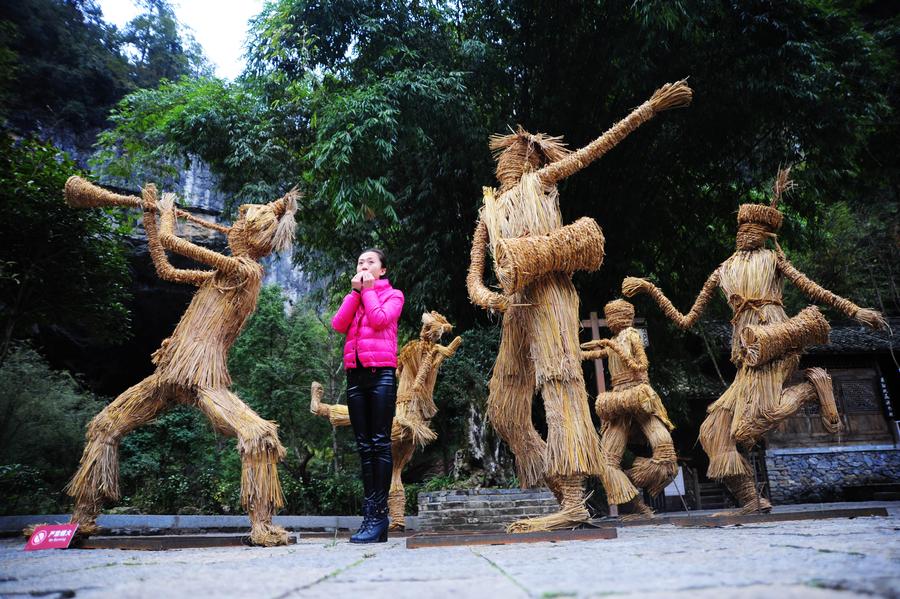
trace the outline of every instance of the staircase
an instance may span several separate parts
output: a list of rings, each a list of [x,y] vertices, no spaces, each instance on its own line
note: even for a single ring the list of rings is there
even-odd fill
[[[734,507],[734,503],[729,492],[722,484],[713,481],[699,483],[699,504],[696,509],[721,509]]]

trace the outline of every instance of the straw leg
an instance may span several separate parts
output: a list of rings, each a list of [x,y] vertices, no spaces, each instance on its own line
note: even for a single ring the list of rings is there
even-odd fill
[[[95,520],[105,501],[117,501],[120,495],[119,486],[119,442],[130,431],[152,420],[157,414],[168,406],[170,395],[158,386],[156,376],[150,376],[125,391],[93,418],[87,429],[87,441],[78,470],[66,487],[66,492],[76,500],[71,521],[79,523],[79,535],[89,536],[97,531]]]
[[[527,294],[534,305],[526,309],[528,338],[531,358],[534,362],[535,376],[543,399],[548,429],[545,458],[547,474],[551,476],[568,475],[600,475],[603,469],[599,440],[590,413],[590,406],[585,388],[581,364],[581,350],[578,338],[578,298],[569,276],[564,273],[556,273],[542,279],[528,290]]]
[[[489,386],[489,394],[487,410],[488,419],[498,434],[510,447],[515,457],[517,475],[522,488],[531,488],[539,485],[543,482],[545,443],[533,426],[532,417],[532,401],[535,390],[535,378],[533,365],[528,355],[527,336],[517,309],[512,307],[503,318],[502,339]]]
[[[276,423],[261,418],[234,394],[226,389],[200,388],[197,400],[199,407],[210,420],[217,431],[238,438],[238,448],[242,462],[241,493],[242,505],[248,510],[251,523],[251,543],[264,546],[285,545],[288,541],[288,533],[282,528],[271,523],[277,509],[283,507],[284,501],[278,476],[277,463],[285,456],[285,450],[278,439]]]
[[[648,458],[640,457],[636,458],[631,469],[628,470],[628,476],[636,486],[645,489],[653,496],[658,495],[677,476],[677,457],[670,432],[660,419],[655,416],[648,416],[637,420],[652,449],[652,457]]]
[[[415,443],[410,439],[393,441],[392,445],[393,465],[392,477],[388,500],[390,523],[389,530],[405,530],[405,491],[401,475],[404,468],[411,458],[415,449]]]
[[[624,504],[630,501],[638,495],[638,490],[626,474],[621,468],[621,463],[628,439],[631,426],[631,419],[627,417],[605,422],[602,431],[600,442],[602,455],[605,467],[601,475],[601,480],[605,490],[608,503],[613,504]]]
[[[804,373],[808,381],[790,386],[783,389],[776,404],[757,413],[754,419],[745,419],[734,435],[738,443],[753,443],[766,433],[775,428],[783,421],[796,413],[806,404],[819,402],[823,425],[829,432],[836,433],[841,430],[842,425],[834,396],[831,378],[823,368],[809,368]]]
[[[327,415],[332,425],[336,427],[347,427],[351,425],[348,407],[343,404],[328,405],[329,411]]]
[[[744,514],[758,512],[767,512],[771,511],[772,507],[771,503],[766,499],[760,495],[752,477],[744,475],[740,476],[726,477],[724,480],[725,484],[737,500],[741,507],[737,513]]]
[[[726,408],[720,407],[710,411],[700,428],[700,442],[709,459],[709,466],[707,474],[710,478],[720,480],[730,476],[752,476],[752,469],[746,458],[739,452],[731,433],[731,426],[734,412]]]
[[[547,476],[576,475],[600,475],[604,470],[601,456],[599,440],[590,415],[590,407],[583,380],[580,376],[569,380],[550,380],[545,382],[541,389],[545,410],[548,431],[547,436],[545,463]]]
[[[560,503],[560,512],[541,517],[524,519],[514,522],[507,527],[507,532],[512,534],[556,530],[566,528],[574,528],[590,519],[590,515],[585,505],[586,499],[583,492],[583,482],[586,477],[579,475],[565,475],[561,476],[548,476],[546,482]]]
[[[626,504],[629,512],[619,517],[620,520],[624,522],[631,521],[652,519],[656,516],[654,512],[644,501],[639,493]]]

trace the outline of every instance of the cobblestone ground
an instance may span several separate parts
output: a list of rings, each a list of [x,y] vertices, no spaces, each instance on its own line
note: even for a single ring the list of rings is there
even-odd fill
[[[93,598],[98,597],[253,597],[276,598],[309,597],[378,597],[428,599],[439,597],[595,597],[600,596],[701,598],[900,597],[900,504],[894,503],[889,517],[787,522],[714,528],[677,528],[670,525],[621,528],[617,540],[407,550],[401,537],[382,545],[354,546],[341,539],[305,539],[293,546],[270,549],[240,547],[149,552],[110,550],[85,550],[22,552],[22,540],[0,540],[0,597],[32,596]]]

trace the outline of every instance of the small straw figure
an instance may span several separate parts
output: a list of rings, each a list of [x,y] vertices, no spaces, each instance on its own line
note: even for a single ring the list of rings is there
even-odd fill
[[[653,511],[643,502],[637,488],[645,488],[651,495],[658,495],[677,475],[676,453],[670,431],[674,427],[659,396],[650,385],[647,372],[649,364],[639,332],[633,327],[634,306],[625,300],[618,299],[608,303],[604,308],[607,325],[615,336],[611,339],[601,339],[582,344],[584,360],[608,359],[613,390],[598,394],[594,409],[601,419],[601,452],[606,468],[601,478],[609,504],[631,503],[632,513],[622,520],[653,516]],[[627,474],[621,470],[621,461],[633,426],[639,427],[652,449],[651,458],[637,457]]]
[[[685,330],[694,324],[719,286],[733,311],[731,360],[738,370],[734,381],[719,399],[709,406],[708,415],[701,427],[700,441],[710,460],[708,476],[724,482],[742,506],[741,512],[770,511],[772,505],[758,494],[749,462],[738,450],[738,445],[750,448],[765,434],[808,403],[819,402],[824,429],[835,434],[841,429],[841,420],[836,407],[830,376],[821,367],[804,370],[805,382],[785,387],[786,381],[797,371],[801,354],[808,345],[827,343],[830,327],[816,306],[810,306],[788,319],[782,304],[783,278],[789,279],[806,295],[815,301],[828,305],[872,328],[887,326],[880,313],[859,306],[819,286],[791,264],[777,243],[776,235],[784,218],[777,206],[784,193],[793,187],[787,168],[779,170],[775,181],[772,205],[742,204],[738,212],[737,250],[710,275],[688,314],[681,314],[659,289],[647,280],[629,277],[623,281],[622,291],[628,297],[647,292],[674,323]],[[772,238],[776,250],[766,249],[765,241]]]
[[[433,399],[433,394],[439,369],[444,360],[453,356],[463,341],[458,335],[447,347],[438,343],[443,335],[451,332],[453,327],[440,313],[433,311],[423,313],[420,338],[409,342],[399,351],[397,372],[398,384],[396,411],[392,428],[392,455],[393,459],[392,480],[388,499],[390,530],[404,530],[406,496],[401,477],[402,471],[411,459],[416,447],[423,447],[438,437],[430,427],[430,421],[438,411]],[[347,405],[323,403],[324,390],[321,384],[313,382],[311,392],[310,412],[328,418],[335,427],[351,426]]]
[[[174,196],[168,193],[157,203],[157,190],[151,183],[144,187],[141,198],[116,195],[75,176],[66,182],[65,197],[71,207],[118,206],[143,207],[143,218],[152,260],[161,279],[199,287],[174,332],[151,357],[157,369],[150,376],[123,392],[91,421],[87,430],[87,443],[77,472],[66,489],[76,499],[72,521],[80,524],[79,532],[89,536],[97,531],[96,520],[104,502],[119,500],[118,451],[119,441],[130,431],[153,420],[162,411],[179,404],[194,405],[206,415],[219,433],[237,437],[242,464],[241,500],[251,519],[251,543],[266,546],[287,544],[288,532],[272,523],[272,516],[284,504],[276,466],[286,452],[279,440],[276,423],[261,418],[229,390],[231,380],[227,368],[227,352],[255,309],[264,272],[259,260],[274,251],[284,250],[293,243],[298,194],[293,190],[279,200],[262,205],[241,205],[238,218],[229,228],[194,218],[195,222],[227,234],[232,257],[187,242],[176,235]],[[213,267],[209,270],[176,269],[168,262],[166,249]],[[161,214],[158,228],[157,211]]]
[[[501,189],[484,188],[484,201],[473,239],[467,285],[470,301],[484,308],[503,313],[501,343],[489,387],[488,418],[515,455],[517,475],[523,489],[546,484],[560,503],[560,513],[510,524],[508,532],[542,531],[575,526],[590,519],[583,498],[583,479],[604,472],[598,437],[591,421],[580,361],[578,298],[570,277],[575,270],[598,270],[604,255],[604,239],[598,223],[586,217],[563,227],[556,184],[597,160],[643,123],[662,111],[688,105],[693,93],[684,81],[663,86],[646,102],[591,143],[574,153],[564,148],[561,138],[532,134],[522,129],[490,140],[497,160],[496,174]],[[543,397],[548,429],[546,442],[533,427],[531,404],[536,389]],[[489,290],[483,282],[486,250],[490,249],[502,294]]]

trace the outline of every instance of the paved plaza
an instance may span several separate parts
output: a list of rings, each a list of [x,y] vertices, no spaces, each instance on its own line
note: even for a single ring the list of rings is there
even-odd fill
[[[674,597],[679,598],[900,597],[900,503],[891,503],[888,517],[800,521],[708,528],[679,528],[671,525],[623,527],[615,540],[423,549],[406,549],[404,538],[393,538],[385,545],[352,546],[343,538],[302,538],[297,545],[270,549],[244,547],[176,550],[161,552],[110,550],[22,551],[22,539],[0,539],[0,597],[164,597],[260,597],[273,599],[297,597],[423,599],[442,597],[489,597],[493,599],[524,597]]]

